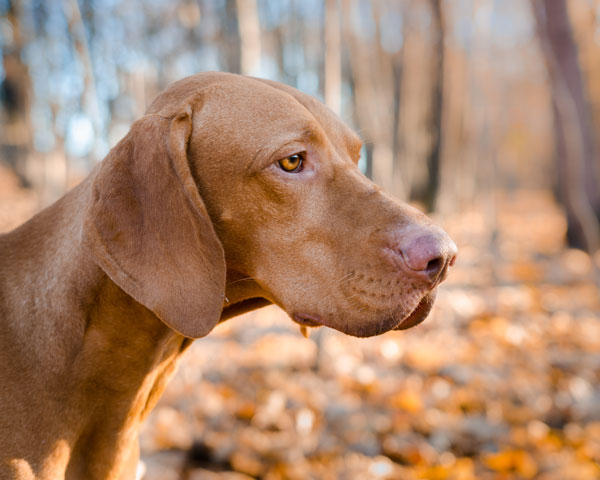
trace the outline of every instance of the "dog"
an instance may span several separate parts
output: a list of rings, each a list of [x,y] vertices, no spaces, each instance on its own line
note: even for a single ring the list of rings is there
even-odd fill
[[[365,337],[414,326],[428,316],[437,288],[456,258],[456,247],[447,234],[417,210],[393,199],[361,174],[357,166],[362,145],[359,137],[320,102],[290,87],[270,81],[224,73],[203,73],[178,81],[161,93],[125,136],[83,182],[21,226],[0,239],[0,478],[13,480],[134,479],[138,457],[138,427],[159,398],[180,357],[194,339],[207,335],[218,322],[268,304],[278,304],[301,327],[327,326],[350,335]]]

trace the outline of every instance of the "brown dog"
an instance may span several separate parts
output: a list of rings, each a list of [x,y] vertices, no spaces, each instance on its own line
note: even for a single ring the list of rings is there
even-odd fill
[[[447,235],[419,212],[388,197],[356,168],[361,143],[356,135],[319,102],[291,88],[276,83],[222,73],[204,73],[176,82],[156,99],[147,112],[83,183],[13,232],[0,237],[0,479],[131,479],[136,474],[138,426],[161,394],[178,358],[193,338],[205,336],[219,321],[269,303],[277,304],[302,326],[326,325],[351,335],[368,336],[412,326],[425,319],[433,301],[435,287],[442,281],[457,249]]]

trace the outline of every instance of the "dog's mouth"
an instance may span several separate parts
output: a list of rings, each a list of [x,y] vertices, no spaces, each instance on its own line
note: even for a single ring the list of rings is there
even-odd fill
[[[405,330],[419,324],[425,320],[429,314],[433,306],[436,296],[436,290],[434,289],[424,296],[414,310],[406,317],[397,324],[393,329],[396,330]]]
[[[436,296],[436,290],[434,289],[427,293],[410,313],[398,321],[390,317],[386,319],[377,327],[375,327],[376,332],[370,332],[365,335],[361,334],[358,336],[365,336],[376,335],[391,330],[405,330],[419,324],[425,320],[429,314],[433,306]],[[294,321],[303,327],[309,327],[328,326],[332,328],[340,330],[340,328],[336,327],[333,323],[326,320],[322,320],[319,316],[303,313],[296,313],[291,316]],[[353,332],[346,332],[347,328],[341,328],[345,333],[356,334]]]
[[[323,325],[318,317],[312,315],[304,314],[294,314],[293,317],[294,321],[302,326],[307,327],[317,327]]]

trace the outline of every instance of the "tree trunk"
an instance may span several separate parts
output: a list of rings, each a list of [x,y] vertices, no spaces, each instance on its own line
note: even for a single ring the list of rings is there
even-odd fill
[[[236,0],[238,24],[240,40],[241,64],[240,70],[243,75],[258,75],[260,71],[261,51],[261,36],[257,6],[256,0]]]
[[[399,197],[405,197],[403,185],[394,181],[393,135],[394,109],[390,102],[394,94],[394,74],[390,55],[383,52],[379,40],[379,2],[374,2],[368,6],[372,9],[374,24],[374,34],[372,39],[359,38],[353,27],[351,12],[358,9],[358,2],[354,0],[344,0],[341,7],[344,14],[343,30],[344,40],[348,45],[352,80],[354,88],[355,116],[365,142],[367,157],[367,172],[371,172],[373,181],[390,193]],[[378,49],[378,55],[373,54],[374,49]]]
[[[582,75],[577,56],[577,48],[574,41],[565,0],[542,1],[534,0],[532,5],[537,24],[541,47],[545,57],[551,83],[554,113],[557,171],[557,191],[559,200],[564,204],[567,216],[567,234],[569,243],[575,247],[584,249],[592,253],[600,248],[600,206],[594,205],[593,197],[597,192],[599,182],[596,176],[596,164],[598,160],[594,143],[591,116],[585,94]]]
[[[326,105],[334,112],[338,115],[341,113],[341,62],[340,39],[340,21],[339,0],[326,0],[325,7],[325,90],[324,98]]]
[[[9,1],[7,18],[13,33],[11,42],[3,46],[2,53],[3,68],[5,77],[0,84],[0,98],[3,116],[3,128],[0,134],[0,153],[17,175],[23,185],[30,185],[35,183],[30,162],[30,156],[32,144],[32,131],[30,119],[30,113],[31,83],[27,66],[23,63],[21,54],[24,43],[21,33],[18,2]]]
[[[440,182],[440,163],[442,135],[442,117],[444,74],[444,24],[441,0],[431,0],[432,22],[432,74],[430,118],[431,144],[427,160],[428,172],[428,179],[424,202],[428,212],[434,209]]]
[[[101,146],[103,135],[103,128],[96,89],[96,85],[92,61],[83,21],[79,5],[77,0],[68,0],[63,3],[70,36],[83,69],[84,90],[83,88],[80,108],[91,120],[94,130],[94,146],[91,151],[91,157],[94,162],[100,162],[105,153]],[[67,186],[70,183],[67,177]],[[92,164],[87,166],[91,168]]]

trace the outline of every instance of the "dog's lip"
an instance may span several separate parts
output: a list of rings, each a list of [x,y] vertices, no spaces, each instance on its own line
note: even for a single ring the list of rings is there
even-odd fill
[[[293,313],[293,319],[302,326],[313,327],[321,326],[322,324],[319,318],[313,315],[302,313]]]
[[[426,319],[432,308],[436,297],[436,289],[432,290],[423,297],[415,309],[396,326],[393,330],[405,330],[417,325]]]
[[[436,296],[436,289],[433,289],[424,296],[412,312],[401,320],[392,330],[405,330],[417,325],[425,320],[429,314],[433,306]],[[294,313],[292,316],[295,322],[302,326],[311,327],[316,327],[325,325],[318,316],[304,313]]]

